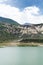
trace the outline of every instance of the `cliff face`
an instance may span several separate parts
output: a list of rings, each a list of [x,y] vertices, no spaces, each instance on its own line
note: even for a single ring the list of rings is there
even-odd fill
[[[16,33],[20,33],[21,32],[23,34],[39,34],[37,33],[43,34],[43,25],[41,25],[41,24],[36,26],[34,25],[26,27],[27,26],[24,27],[19,25],[17,26],[13,24],[5,23],[0,23],[0,31],[5,31],[9,33],[13,33],[11,34]]]
[[[43,24],[30,24],[28,25],[23,25],[22,24],[21,29],[23,33],[24,34],[40,34],[38,33],[43,34]]]
[[[23,38],[33,39],[36,38],[37,39],[38,38],[39,39],[40,38],[40,39],[43,39],[43,24],[30,24],[28,25],[26,24],[26,25],[20,25],[20,24],[18,24],[18,23],[13,21],[13,24],[8,22],[9,20],[12,21],[11,19],[8,19],[7,22],[5,20],[3,21],[3,19],[2,18],[0,18],[0,42],[9,41],[9,40],[17,40]],[[5,21],[5,22],[4,21]],[[15,24],[16,23],[16,24]],[[16,25],[17,24],[17,25]]]

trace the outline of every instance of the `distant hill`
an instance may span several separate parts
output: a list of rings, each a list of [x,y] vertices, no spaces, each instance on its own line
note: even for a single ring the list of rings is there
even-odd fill
[[[20,26],[26,27],[24,26],[28,27],[26,26],[30,27],[34,24],[31,23],[25,23]]]
[[[30,23],[25,23],[22,25],[33,25]]]
[[[8,18],[0,17],[0,22],[5,23],[14,24],[15,25],[19,25],[19,23],[17,23],[17,22],[13,20]]]
[[[43,23],[35,24],[29,23],[25,23],[21,26],[29,26],[29,27],[33,26],[31,27],[36,26],[40,26],[40,28],[43,24]]]

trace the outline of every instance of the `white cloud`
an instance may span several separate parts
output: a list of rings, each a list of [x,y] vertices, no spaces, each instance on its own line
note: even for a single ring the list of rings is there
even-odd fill
[[[0,4],[2,2],[8,1],[6,0],[0,0]]]
[[[0,16],[1,16],[13,19],[14,20],[19,21],[20,17],[21,17],[21,13],[19,9],[15,7],[12,7],[8,5],[2,4],[4,5],[0,4]]]
[[[34,6],[24,8],[23,12],[22,10],[21,12],[20,9],[15,7],[13,7],[9,5],[4,4],[0,4],[0,16],[1,16],[5,17],[10,18],[17,21],[17,22],[22,23],[28,22],[31,23],[43,23],[43,15],[40,15],[40,9],[38,7]]]

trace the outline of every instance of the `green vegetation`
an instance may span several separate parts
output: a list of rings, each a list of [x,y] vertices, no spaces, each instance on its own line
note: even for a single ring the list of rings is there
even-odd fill
[[[28,43],[32,42],[36,43],[34,42],[39,43],[43,43],[43,34],[34,34],[28,35],[30,34],[25,34],[22,36],[22,40],[20,40],[20,42],[24,42],[25,43],[30,42]]]
[[[21,25],[20,24],[13,20],[8,18],[0,17],[0,22],[2,23],[6,23],[13,24],[17,26],[17,25]]]
[[[43,39],[23,39],[19,42],[29,43],[27,42],[31,43],[29,42],[39,43],[43,43]]]
[[[19,34],[17,33],[16,35],[16,33],[18,30],[17,26],[20,25],[20,24],[15,21],[14,21],[11,19],[0,17],[0,43],[12,41],[10,40],[17,40],[19,38]]]
[[[0,31],[0,43],[9,41],[13,40],[17,40],[18,38],[18,36],[10,33],[8,33],[5,31]]]

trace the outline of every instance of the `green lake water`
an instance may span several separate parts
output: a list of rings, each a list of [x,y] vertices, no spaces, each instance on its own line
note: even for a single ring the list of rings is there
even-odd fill
[[[7,47],[5,48],[0,48],[0,65],[43,65],[43,47]]]

